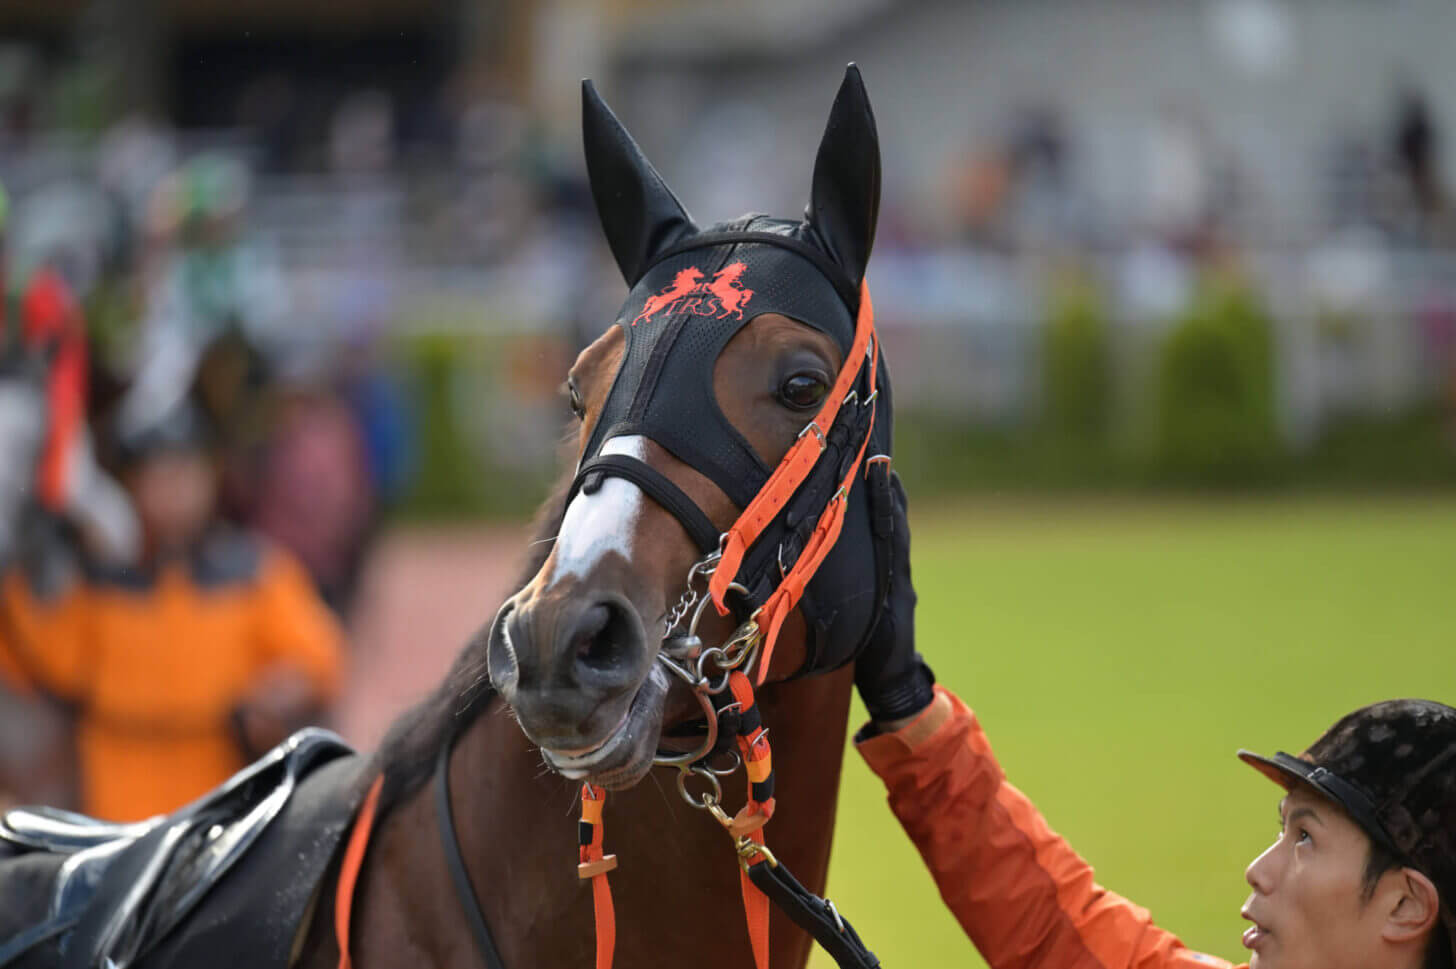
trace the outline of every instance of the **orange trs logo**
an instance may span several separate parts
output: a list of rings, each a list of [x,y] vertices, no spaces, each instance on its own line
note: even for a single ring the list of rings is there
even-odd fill
[[[747,268],[744,263],[736,262],[725,266],[708,280],[698,268],[690,267],[679,271],[670,284],[659,292],[648,297],[641,312],[632,322],[632,326],[649,321],[660,313],[692,313],[721,319],[733,315],[739,320],[743,319],[744,309],[754,294],[753,290],[743,287],[741,280]]]

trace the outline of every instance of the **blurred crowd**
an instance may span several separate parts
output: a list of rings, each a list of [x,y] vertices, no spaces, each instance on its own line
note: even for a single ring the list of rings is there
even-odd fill
[[[6,741],[0,753],[0,796],[78,807],[107,818],[134,819],[169,810],[209,789],[302,724],[319,720],[343,678],[345,625],[356,578],[386,496],[391,427],[382,427],[367,367],[354,360],[305,367],[278,327],[277,270],[241,233],[247,176],[234,161],[200,156],[163,175],[130,207],[120,198],[125,256],[99,255],[65,239],[15,255],[8,202],[0,228],[4,301],[0,324],[0,506],[0,708]]]
[[[353,330],[326,332],[301,324],[279,253],[250,228],[253,170],[243,154],[221,151],[180,153],[174,131],[132,118],[110,127],[96,143],[88,176],[12,164],[11,192],[0,181],[0,801],[40,801],[126,821],[169,810],[214,786],[301,725],[324,721],[342,682],[353,594],[381,516],[411,474],[407,406],[391,376],[379,366],[372,308],[361,306]],[[1,114],[8,162],[25,157],[26,113],[11,102]]]

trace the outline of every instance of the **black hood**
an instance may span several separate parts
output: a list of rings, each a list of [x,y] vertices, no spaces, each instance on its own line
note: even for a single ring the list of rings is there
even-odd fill
[[[715,482],[741,509],[751,501],[772,472],[721,412],[712,392],[713,366],[727,342],[757,315],[778,313],[825,333],[838,344],[848,367],[862,362],[847,359],[855,334],[860,288],[873,242],[880,188],[880,165],[875,124],[859,73],[851,64],[835,101],[816,161],[809,204],[801,221],[754,215],[700,230],[589,82],[583,83],[584,141],[592,189],[607,238],[630,292],[616,322],[626,334],[625,356],[601,416],[583,454],[583,464],[598,456],[605,441],[623,435],[645,435]],[[853,658],[878,615],[885,563],[872,536],[872,506],[863,475],[856,477],[840,539],[809,585],[801,603],[811,631],[807,672],[834,668]],[[778,575],[768,564],[797,555],[794,530],[804,524],[788,520],[765,534],[748,553],[741,574],[765,579],[746,601],[734,605],[744,615],[763,600]],[[866,455],[891,455],[890,382],[880,355],[877,412]]]

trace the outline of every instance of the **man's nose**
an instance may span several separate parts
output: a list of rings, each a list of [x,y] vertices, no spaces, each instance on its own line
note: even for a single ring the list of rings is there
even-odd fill
[[[1280,863],[1278,852],[1279,843],[1277,839],[1273,844],[1251,862],[1246,869],[1245,876],[1248,883],[1260,894],[1270,894],[1277,883]]]

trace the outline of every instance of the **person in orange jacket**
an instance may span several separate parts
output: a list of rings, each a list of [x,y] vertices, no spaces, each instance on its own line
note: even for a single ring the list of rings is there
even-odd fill
[[[0,575],[0,678],[10,690],[49,696],[74,712],[80,769],[81,808],[88,813],[111,820],[135,820],[174,809],[214,787],[294,729],[314,719],[338,690],[342,674],[342,632],[301,568],[289,556],[255,536],[221,525],[213,515],[217,478],[201,414],[184,401],[155,417],[118,431],[118,464],[143,528],[144,554],[139,566],[87,565],[82,577],[60,590],[42,588],[20,567]]]
[[[857,749],[888,788],[890,805],[926,862],[946,903],[992,969],[1189,969],[1232,964],[1192,950],[1153,923],[1149,912],[1097,884],[1091,867],[1050,828],[1029,799],[1008,782],[975,715],[935,678],[914,648],[914,597],[903,491],[896,481],[898,512],[890,597],[884,619],[856,666],[856,684],[872,719],[856,736]],[[1269,759],[1242,750],[1239,756],[1286,790],[1280,805],[1281,831],[1274,843],[1248,866],[1246,877],[1252,889],[1241,914],[1252,923],[1243,938],[1251,969],[1451,969],[1456,950],[1456,709],[1427,700],[1394,700],[1367,706],[1340,719],[1298,758],[1281,752]]]

